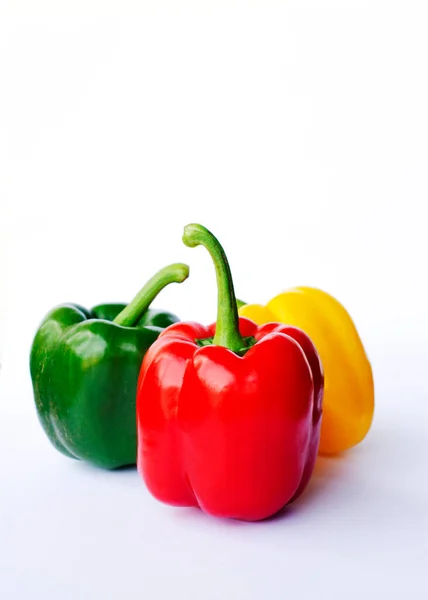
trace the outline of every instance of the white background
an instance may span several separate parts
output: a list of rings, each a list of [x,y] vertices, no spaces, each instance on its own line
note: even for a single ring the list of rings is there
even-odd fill
[[[335,2],[213,2],[158,2],[2,2],[0,12],[0,357],[0,597],[6,599],[258,599],[427,598],[428,586],[425,572],[428,553],[428,388],[427,207],[428,189],[428,14],[424,2],[339,1]],[[71,300],[89,306],[103,301],[128,301],[151,274],[169,262],[183,261],[191,264],[191,279],[162,293],[155,305],[172,309],[184,319],[215,320],[215,276],[206,251],[186,249],[181,242],[182,226],[193,221],[204,223],[219,237],[229,255],[239,298],[264,302],[283,289],[300,283],[324,288],[343,302],[354,318],[373,365],[376,389],[376,412],[373,428],[364,443],[340,458],[319,461],[308,491],[284,516],[259,524],[215,520],[196,510],[173,509],[153,501],[134,469],[107,473],[67,459],[51,448],[36,418],[28,369],[29,344],[42,317],[53,305]]]

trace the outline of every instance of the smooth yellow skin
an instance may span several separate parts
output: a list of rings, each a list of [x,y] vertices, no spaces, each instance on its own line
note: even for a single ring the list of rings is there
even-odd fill
[[[319,454],[335,454],[351,448],[363,440],[370,428],[372,422],[374,409],[374,385],[371,366],[355,326],[348,312],[335,298],[323,291],[308,287],[296,287],[280,294],[268,302],[266,306],[256,304],[242,306],[239,310],[239,314],[249,318],[260,325],[269,322],[279,322],[298,327],[307,333],[317,348],[324,370],[325,384]]]

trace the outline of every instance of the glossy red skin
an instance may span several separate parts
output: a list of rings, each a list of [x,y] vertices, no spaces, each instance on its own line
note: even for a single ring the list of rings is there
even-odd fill
[[[211,345],[199,347],[194,340],[214,336],[216,324],[207,327],[194,323],[179,323],[169,326],[146,353],[140,372],[137,395],[138,469],[152,495],[161,501],[175,506],[195,506],[212,515],[251,521],[261,520],[274,514],[300,495],[309,481],[316,459],[320,435],[323,388],[323,374],[317,351],[308,336],[299,329],[272,322],[259,327],[248,319],[240,317],[240,331],[243,336],[254,336],[258,342],[242,357],[223,347]]]

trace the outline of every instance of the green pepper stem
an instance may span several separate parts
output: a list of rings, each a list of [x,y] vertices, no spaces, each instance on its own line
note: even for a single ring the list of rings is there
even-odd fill
[[[216,273],[218,294],[217,319],[215,337],[214,335],[213,344],[225,347],[232,351],[237,352],[245,346],[245,342],[239,331],[239,320],[237,306],[232,277],[229,264],[223,248],[215,236],[203,226],[198,224],[189,224],[184,228],[183,241],[185,245],[192,248],[201,245],[207,249],[213,261]]]
[[[171,283],[180,283],[187,279],[189,272],[189,268],[186,264],[177,263],[165,267],[156,273],[144,286],[135,297],[116,317],[113,322],[118,325],[132,327],[142,316],[148,309],[150,305],[155,298],[165,287]]]

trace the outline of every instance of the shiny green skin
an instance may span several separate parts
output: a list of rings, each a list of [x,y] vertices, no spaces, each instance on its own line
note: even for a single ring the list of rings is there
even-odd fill
[[[107,304],[98,306],[89,311],[78,305],[68,304],[56,307],[45,317],[34,339],[30,356],[30,369],[36,406],[39,418],[48,437],[54,446],[65,455],[86,461],[100,467],[111,469],[136,463],[137,444],[136,421],[136,389],[139,370],[145,353],[164,328],[179,320],[174,314],[152,309],[147,310],[134,327],[125,327],[111,322],[126,305],[122,304]]]

